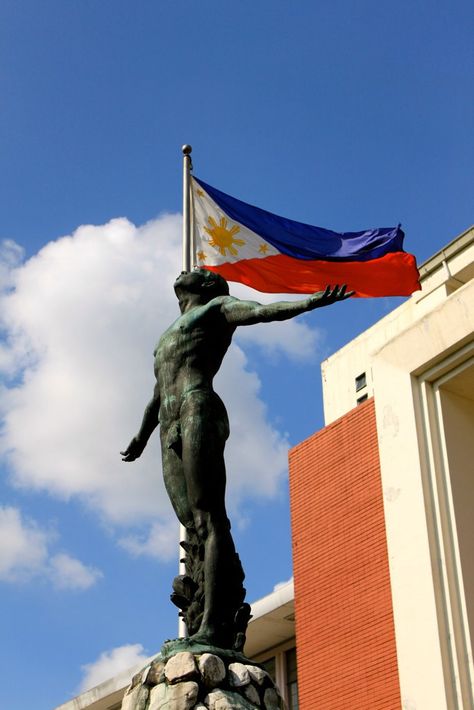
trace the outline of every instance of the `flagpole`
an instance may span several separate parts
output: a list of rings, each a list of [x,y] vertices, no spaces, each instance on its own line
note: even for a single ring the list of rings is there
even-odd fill
[[[192,268],[191,247],[191,204],[190,181],[190,172],[192,168],[192,164],[190,155],[192,151],[192,147],[186,144],[182,146],[183,160],[183,250],[182,265],[184,271],[188,271]]]
[[[192,166],[191,156],[192,148],[189,144],[182,145],[183,161],[183,231],[182,254],[182,271],[190,271],[192,266],[191,249],[191,206],[190,173]],[[181,639],[188,635],[185,620],[179,615],[178,626],[178,634]],[[185,552],[180,544],[179,549],[179,575],[186,575],[184,559]],[[186,527],[180,523],[179,542],[186,542],[187,538]]]

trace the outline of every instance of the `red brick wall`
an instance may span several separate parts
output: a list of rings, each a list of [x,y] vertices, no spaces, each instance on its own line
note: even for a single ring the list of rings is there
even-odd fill
[[[295,600],[300,710],[400,710],[401,706],[397,665],[375,416],[374,401],[370,399],[297,446],[290,451],[290,491],[295,583]]]

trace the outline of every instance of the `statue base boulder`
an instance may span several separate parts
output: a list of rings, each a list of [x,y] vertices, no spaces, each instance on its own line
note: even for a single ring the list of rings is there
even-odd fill
[[[267,672],[241,654],[214,647],[199,646],[194,648],[192,642],[184,639],[165,643],[161,652],[143,671],[135,675],[124,696],[121,707],[122,710],[283,710],[284,704],[271,678]]]

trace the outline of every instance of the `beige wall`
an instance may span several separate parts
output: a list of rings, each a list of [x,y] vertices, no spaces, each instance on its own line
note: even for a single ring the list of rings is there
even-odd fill
[[[437,343],[433,343],[433,352],[442,353],[446,339],[443,333],[438,333],[438,328],[433,328],[433,321],[423,320],[446,302],[446,298],[461,288],[474,278],[474,228],[471,228],[420,267],[422,290],[415,293],[406,301],[322,363],[323,395],[325,423],[330,424],[355,406],[359,394],[355,390],[355,378],[364,371],[367,376],[367,387],[364,391],[369,397],[373,395],[373,377],[371,355],[399,336],[417,323],[421,325],[420,340],[437,338]],[[449,328],[450,324],[440,323],[441,330]],[[411,347],[417,347],[416,343]]]
[[[472,373],[471,378],[463,378],[466,385],[462,395],[450,389],[449,381],[440,391],[444,430],[446,441],[446,450],[453,501],[453,505],[463,582],[465,593],[466,610],[471,640],[471,653],[473,652],[472,643],[474,636],[474,552],[473,548],[474,538],[474,365],[467,369]]]
[[[440,390],[470,358],[474,349],[474,281],[470,281],[372,356],[372,362],[381,462],[397,644],[402,696],[407,707],[436,709],[473,708],[472,653],[467,622],[466,593],[462,577],[461,556],[454,509],[453,491],[447,458],[452,442],[444,434]]]
[[[375,400],[398,661],[403,709],[408,710],[471,710],[474,706],[471,632],[473,625],[474,556],[471,549],[474,535],[474,386],[472,398],[466,385],[474,382],[474,375],[469,363],[474,354],[474,232],[462,236],[462,245],[452,246],[453,258],[445,264],[438,255],[424,272],[426,290],[409,300],[322,364],[326,423],[330,423],[354,407],[356,402],[354,378],[365,371],[368,379],[367,391]]]

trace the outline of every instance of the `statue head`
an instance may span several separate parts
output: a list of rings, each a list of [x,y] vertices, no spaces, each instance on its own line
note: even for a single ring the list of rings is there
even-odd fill
[[[207,303],[215,297],[229,294],[229,287],[227,282],[223,277],[216,273],[208,270],[196,267],[191,272],[183,271],[177,278],[174,285],[175,291],[178,297],[187,293],[199,294],[203,303]]]
[[[209,299],[223,295],[229,295],[229,287],[228,283],[220,274],[204,269],[194,269],[203,276],[202,290],[207,295],[211,294]]]

